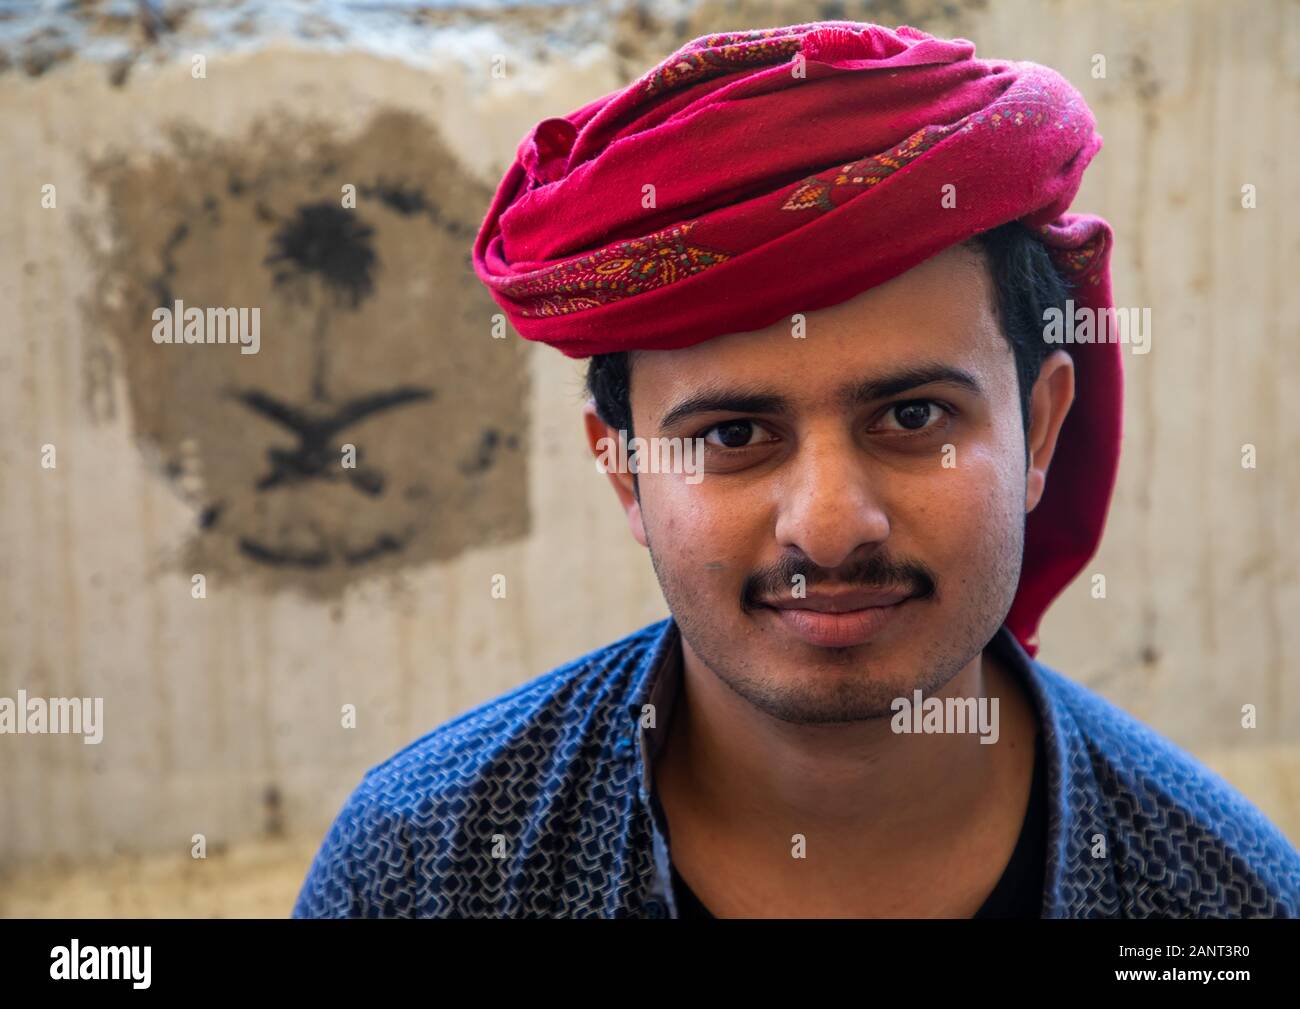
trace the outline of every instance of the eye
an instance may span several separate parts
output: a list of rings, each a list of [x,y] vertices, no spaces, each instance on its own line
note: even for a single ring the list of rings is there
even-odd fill
[[[882,419],[893,418],[898,427],[886,425],[886,429],[908,433],[922,433],[935,426],[935,421],[953,413],[951,409],[938,401],[928,400],[912,400],[894,404],[887,409]]]
[[[755,421],[740,419],[721,422],[699,432],[695,437],[703,437],[707,446],[729,450],[736,450],[755,446],[763,441],[751,441],[752,436],[763,429]]]

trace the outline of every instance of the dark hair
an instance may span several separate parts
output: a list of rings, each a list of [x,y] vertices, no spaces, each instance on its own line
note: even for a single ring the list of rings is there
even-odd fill
[[[1064,313],[1070,286],[1053,265],[1045,246],[1023,226],[1014,221],[976,235],[960,244],[983,253],[996,291],[995,310],[1004,335],[1010,345],[1015,358],[1023,426],[1028,435],[1030,393],[1050,348],[1043,336],[1044,312],[1054,306]],[[630,356],[627,350],[593,356],[588,365],[585,384],[601,419],[612,428],[626,430],[629,440],[633,435],[630,402]]]

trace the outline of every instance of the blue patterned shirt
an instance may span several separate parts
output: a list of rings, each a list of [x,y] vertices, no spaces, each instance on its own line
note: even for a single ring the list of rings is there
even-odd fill
[[[333,823],[307,875],[293,917],[677,917],[662,810],[653,798],[650,771],[666,732],[681,676],[680,638],[671,616],[578,658],[444,724],[368,771]],[[1300,917],[1300,854],[1267,819],[1229,784],[1119,708],[1030,657],[1004,626],[990,644],[1033,698],[1044,736],[1049,799],[1046,878],[1043,917]],[[641,728],[646,703],[654,704],[656,728]]]

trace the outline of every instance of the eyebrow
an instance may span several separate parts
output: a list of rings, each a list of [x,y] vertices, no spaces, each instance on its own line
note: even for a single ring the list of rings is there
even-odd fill
[[[963,369],[939,363],[923,363],[892,372],[841,385],[832,398],[844,409],[858,407],[926,385],[946,384],[963,388],[978,396],[983,396],[983,389],[973,375]],[[715,411],[745,413],[788,414],[792,412],[792,402],[782,394],[759,388],[729,388],[714,384],[692,394],[676,404],[665,413],[659,424],[661,429],[668,428],[691,416]]]

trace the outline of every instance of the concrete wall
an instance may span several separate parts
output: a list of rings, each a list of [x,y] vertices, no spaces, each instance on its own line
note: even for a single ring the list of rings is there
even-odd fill
[[[1292,529],[1300,487],[1300,370],[1295,121],[1300,115],[1300,4],[1106,1],[1095,3],[701,3],[578,5],[478,13],[397,3],[379,11],[279,4],[166,5],[146,24],[134,4],[94,4],[1,22],[0,369],[0,696],[103,696],[106,734],[95,747],[69,736],[0,736],[0,914],[286,914],[322,831],[365,769],[450,716],[667,613],[649,564],[587,456],[579,426],[582,365],[545,348],[490,337],[493,304],[470,273],[467,249],[496,182],[530,126],[619,87],[687,39],[711,31],[848,16],[973,38],[980,55],[1030,59],[1056,67],[1085,93],[1106,140],[1075,205],[1114,224],[1116,304],[1152,307],[1154,350],[1127,358],[1126,452],[1107,537],[1091,571],[1107,575],[1107,599],[1093,599],[1081,578],[1044,621],[1041,657],[1108,696],[1224,773],[1300,843],[1300,542]],[[153,345],[151,308],[171,301],[261,307],[261,351]],[[360,457],[354,480],[302,479],[311,421],[343,415]],[[193,834],[206,836],[209,859],[190,859]],[[1241,705],[1258,706],[1258,728],[1241,728]],[[356,186],[356,210],[338,211],[344,185]],[[1242,444],[1257,446],[1258,468],[1241,468]],[[1258,209],[1241,208],[1242,185],[1256,186]],[[356,728],[339,724],[344,704],[356,705]],[[1106,56],[1106,78],[1093,79],[1094,54]]]

